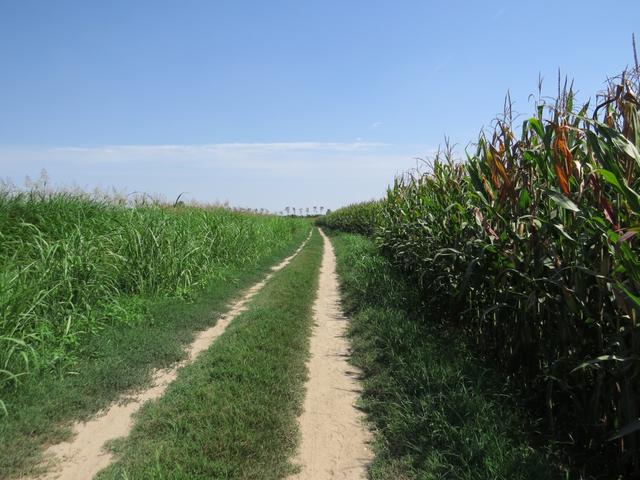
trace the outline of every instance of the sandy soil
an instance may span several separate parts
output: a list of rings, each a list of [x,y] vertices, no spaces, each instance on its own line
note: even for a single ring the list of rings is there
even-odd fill
[[[221,335],[232,320],[246,309],[247,304],[261,289],[275,272],[285,267],[306,244],[308,237],[295,253],[274,267],[269,275],[249,289],[243,297],[231,306],[230,310],[212,327],[198,333],[195,339],[187,348],[187,359],[174,365],[170,369],[156,370],[153,374],[152,386],[140,392],[122,397],[120,400],[88,422],[78,422],[73,425],[74,435],[69,441],[51,446],[46,451],[46,458],[50,465],[47,473],[37,478],[45,480],[84,480],[92,478],[95,474],[110,464],[113,459],[111,453],[104,448],[106,442],[127,435],[133,426],[133,414],[147,401],[159,398],[170,384],[177,376],[179,369],[192,362],[200,353],[208,348]]]
[[[299,418],[302,440],[296,462],[302,469],[300,473],[290,478],[297,480],[344,479],[366,479],[366,468],[373,456],[368,446],[370,435],[363,423],[363,415],[355,406],[360,393],[359,372],[347,362],[350,351],[346,333],[348,320],[342,314],[339,304],[338,284],[335,269],[335,256],[330,240],[322,233],[325,244],[318,293],[315,305],[315,324],[311,341],[311,357],[308,365],[310,378],[308,382],[303,414]]]

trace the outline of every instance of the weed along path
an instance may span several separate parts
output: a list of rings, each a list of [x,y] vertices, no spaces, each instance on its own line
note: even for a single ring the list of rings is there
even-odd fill
[[[37,478],[45,480],[83,480],[91,478],[113,461],[112,453],[106,447],[108,442],[128,435],[134,424],[134,415],[146,401],[160,398],[167,388],[176,378],[180,369],[194,361],[199,354],[208,349],[234,319],[247,309],[247,304],[265,285],[275,273],[283,269],[304,248],[310,237],[311,233],[294,254],[272,268],[272,272],[248,290],[243,297],[232,305],[225,315],[220,318],[214,326],[199,333],[187,349],[187,358],[168,369],[156,370],[153,376],[152,386],[140,392],[125,396],[90,421],[76,423],[73,427],[74,434],[71,440],[50,446],[47,450],[48,471]]]
[[[357,370],[347,362],[350,349],[346,336],[347,320],[340,309],[335,255],[332,244],[326,235],[320,231],[324,239],[324,249],[317,296],[314,308],[315,312],[313,333],[310,346],[309,377],[303,412],[299,419],[302,441],[296,460],[302,471],[290,478],[298,480],[345,479],[366,479],[366,469],[373,456],[368,445],[370,436],[363,423],[363,416],[356,406],[360,390]]]

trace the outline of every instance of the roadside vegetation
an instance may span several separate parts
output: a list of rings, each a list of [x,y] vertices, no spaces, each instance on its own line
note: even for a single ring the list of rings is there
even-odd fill
[[[115,199],[37,191],[22,193],[5,191],[0,194],[0,356],[0,445],[0,477],[28,474],[40,460],[40,445],[57,442],[69,435],[70,420],[88,417],[128,390],[148,383],[152,368],[167,366],[184,358],[184,348],[197,331],[214,325],[230,300],[266,273],[270,266],[295,250],[310,231],[309,221],[238,213],[219,208],[201,208],[148,203],[130,204]]]
[[[381,201],[372,200],[367,202],[362,202],[346,206],[317,219],[316,223],[331,229],[350,233],[354,233],[371,236],[375,233],[381,221],[382,205]]]
[[[361,404],[373,425],[375,458],[370,470],[371,478],[378,480],[406,478],[435,479],[549,479],[559,472],[554,458],[546,451],[530,447],[532,443],[523,430],[526,416],[511,399],[507,386],[496,381],[496,374],[482,364],[454,333],[442,329],[435,318],[421,309],[421,295],[410,283],[395,271],[389,261],[382,256],[372,241],[363,236],[350,234],[333,234],[332,239],[335,247],[344,308],[351,319],[350,331],[353,353],[351,361],[363,371],[363,390]]]
[[[190,479],[202,478],[265,479],[284,478],[295,470],[289,462],[298,443],[297,418],[301,412],[304,396],[304,385],[307,375],[306,363],[313,316],[312,307],[316,294],[323,244],[321,236],[315,231],[305,248],[281,271],[275,274],[250,303],[247,310],[234,320],[212,348],[202,353],[194,363],[183,368],[162,398],[143,406],[130,437],[112,446],[121,459],[100,474],[98,478],[157,478]]]
[[[426,170],[397,178],[382,202],[372,236],[389,263],[414,287],[425,326],[403,328],[406,335],[423,335],[423,328],[442,326],[447,334],[453,333],[476,354],[500,366],[503,382],[539,423],[539,428],[561,445],[571,471],[576,478],[628,478],[640,475],[640,332],[637,321],[640,310],[640,261],[638,245],[640,202],[640,115],[638,69],[612,80],[609,90],[598,96],[593,104],[576,105],[573,86],[560,82],[556,100],[538,99],[534,115],[515,125],[509,105],[491,133],[483,133],[464,161],[457,161],[451,149],[437,155]],[[321,224],[346,229],[351,216],[357,226],[372,204],[367,204],[363,213],[353,206],[320,219]],[[415,387],[428,390],[433,386],[426,380]],[[395,375],[405,375],[399,363]],[[382,401],[391,409],[390,398]]]

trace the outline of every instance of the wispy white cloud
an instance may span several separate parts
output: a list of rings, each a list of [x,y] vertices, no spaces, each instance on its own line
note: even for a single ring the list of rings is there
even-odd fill
[[[262,143],[232,143],[175,145],[171,144],[161,145],[112,145],[85,147],[55,147],[50,150],[54,152],[113,154],[133,153],[148,155],[164,154],[168,153],[173,154],[179,153],[192,154],[254,152],[258,151],[281,152],[295,151],[302,152],[347,152],[360,151],[390,147],[390,144],[358,141],[349,143],[329,142],[284,142]]]
[[[432,68],[434,73],[439,73],[446,69],[451,63],[452,58],[451,55],[448,55],[444,58]]]
[[[371,128],[376,129],[382,126],[383,124],[383,123],[379,121],[375,121],[371,126]]]
[[[83,147],[70,146],[64,147],[14,149],[9,152],[0,148],[0,159],[11,156],[52,161],[79,162],[83,164],[118,164],[139,165],[149,163],[165,165],[179,164],[183,166],[196,165],[230,168],[255,168],[280,171],[284,168],[296,169],[316,163],[322,159],[335,159],[343,155],[355,158],[387,153],[393,149],[391,144],[359,141],[347,143],[333,142],[285,142],[263,143],[236,143],[167,145],[111,145]]]
[[[394,154],[392,144],[357,141],[348,143],[330,142],[231,143],[184,145],[125,145],[46,147],[29,147],[10,149],[0,147],[0,161],[43,162],[50,164],[62,163],[73,164],[84,167],[101,165],[105,167],[112,165],[122,168],[151,167],[174,168],[254,169],[273,172],[298,171],[330,166],[345,167],[365,164],[375,169],[382,159]]]
[[[90,187],[96,185],[142,191],[165,193],[170,199],[182,191],[189,191],[193,197],[202,200],[227,199],[236,205],[277,207],[287,201],[296,201],[302,205],[320,203],[335,207],[345,203],[382,196],[395,175],[415,166],[414,156],[427,154],[431,149],[419,146],[400,147],[384,143],[365,142],[359,139],[353,142],[312,142],[228,143],[193,145],[121,145],[46,147],[14,147],[0,146],[1,175],[6,176],[19,183],[26,173],[36,177],[43,167],[50,173],[53,181],[64,184],[74,183]]]

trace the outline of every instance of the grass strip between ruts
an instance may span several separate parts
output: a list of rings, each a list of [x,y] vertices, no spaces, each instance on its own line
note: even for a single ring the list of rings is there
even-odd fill
[[[16,391],[5,397],[12,414],[0,418],[0,478],[10,478],[37,473],[42,453],[41,446],[58,442],[68,437],[70,420],[85,419],[115,400],[124,392],[148,385],[152,368],[165,368],[185,357],[184,347],[193,339],[196,332],[214,325],[227,308],[229,303],[247,288],[262,278],[272,266],[295,251],[307,235],[307,231],[300,231],[287,247],[260,260],[258,266],[227,269],[219,272],[219,278],[211,282],[207,289],[194,300],[166,299],[140,299],[142,308],[148,310],[143,321],[128,326],[119,324],[107,327],[91,339],[83,350],[76,374],[60,377],[46,373],[32,376]]]
[[[364,372],[362,405],[376,433],[374,444],[375,459],[370,469],[371,479],[410,479],[519,480],[558,478],[557,459],[545,448],[533,448],[529,436],[536,426],[517,405],[516,395],[495,371],[477,360],[457,335],[441,331],[437,321],[419,316],[420,302],[417,290],[397,276],[372,241],[359,235],[337,234],[331,236],[335,249],[343,303],[351,319],[350,330],[353,352],[352,362]]]
[[[315,231],[307,245],[289,265],[273,277],[249,304],[249,309],[234,320],[220,338],[192,364],[182,369],[177,379],[162,398],[143,407],[129,438],[112,445],[120,459],[100,474],[98,478],[156,478],[189,479],[206,478],[261,479],[282,478],[295,470],[290,461],[298,442],[297,417],[301,412],[307,375],[306,363],[313,318],[312,308],[316,294],[323,244],[321,236]]]

